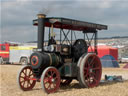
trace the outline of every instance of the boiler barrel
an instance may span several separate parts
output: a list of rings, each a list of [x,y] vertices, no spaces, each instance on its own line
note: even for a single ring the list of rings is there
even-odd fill
[[[59,65],[60,61],[59,55],[58,57],[55,53],[42,53],[36,52],[32,54],[30,58],[30,62],[33,69],[34,69],[43,68],[41,69],[51,66],[55,66],[55,67]]]

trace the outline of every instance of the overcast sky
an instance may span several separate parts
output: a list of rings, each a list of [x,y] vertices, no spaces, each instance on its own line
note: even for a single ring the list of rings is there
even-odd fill
[[[0,13],[1,11],[0,35],[0,41],[12,41],[19,42],[36,41],[37,39],[37,27],[33,26],[32,24],[32,20],[37,18],[37,14],[41,12],[42,14],[42,12],[47,14],[47,16],[60,17],[65,17],[79,20],[91,22],[108,25],[108,30],[99,32],[98,35],[99,37],[103,37],[122,36],[128,36],[128,0],[66,0],[41,0],[43,1],[35,0],[1,0],[1,8]]]

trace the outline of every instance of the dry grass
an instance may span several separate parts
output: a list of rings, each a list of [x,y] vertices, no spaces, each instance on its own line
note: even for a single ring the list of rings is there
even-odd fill
[[[106,83],[102,83],[97,87],[88,89],[86,88],[80,88],[80,87],[77,81],[74,80],[71,84],[71,85],[66,87],[60,88],[60,89],[57,93],[49,94],[49,96],[128,96],[128,82],[127,80],[123,82],[116,82]],[[1,75],[0,82],[1,83],[0,88],[1,96],[45,96],[48,94],[45,94],[41,88],[40,83],[37,83],[33,90],[25,92],[19,89],[17,83],[16,79],[17,75],[18,72],[21,67],[20,65],[0,65],[1,69],[0,74]],[[108,69],[103,69],[103,74],[102,79],[104,76],[104,74],[107,74],[112,75],[110,74],[117,75],[122,75],[124,79],[128,79],[128,69],[117,68],[113,69],[114,68],[110,68]]]

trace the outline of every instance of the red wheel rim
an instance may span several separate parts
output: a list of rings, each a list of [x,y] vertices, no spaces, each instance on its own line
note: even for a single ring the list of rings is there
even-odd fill
[[[36,83],[36,81],[31,79],[35,78],[34,77],[34,75],[31,67],[29,66],[27,66],[23,68],[19,74],[18,78],[18,82],[21,89],[25,91],[31,90],[35,85]]]
[[[32,65],[35,66],[38,64],[39,60],[37,56],[32,56],[31,61]]]
[[[62,79],[60,84],[62,85],[60,86],[65,86],[69,85],[72,81],[72,79]]]
[[[49,68],[45,73],[43,80],[43,84],[44,88],[47,93],[51,93],[56,92],[60,85],[60,76],[58,71],[56,70],[58,69],[53,68]]]
[[[100,81],[101,77],[102,69],[101,63],[99,57],[95,55],[92,55],[88,57],[86,63],[85,61],[83,72],[84,70],[84,75],[85,83],[86,83],[88,87],[94,87],[98,85]]]

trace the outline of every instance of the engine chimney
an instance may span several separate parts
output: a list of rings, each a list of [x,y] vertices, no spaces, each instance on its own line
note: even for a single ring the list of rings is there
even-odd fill
[[[44,48],[43,50],[44,42],[44,38],[45,24],[45,19],[46,15],[44,14],[38,14],[38,51],[43,52]]]

